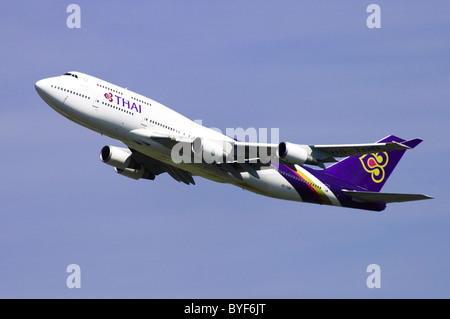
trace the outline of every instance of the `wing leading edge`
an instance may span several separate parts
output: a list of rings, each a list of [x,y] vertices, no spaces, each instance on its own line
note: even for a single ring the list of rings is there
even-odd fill
[[[422,141],[419,139],[403,142],[372,143],[364,144],[355,144],[333,145],[316,145],[310,146],[312,150],[316,150],[325,153],[334,157],[345,157],[352,156],[361,155],[379,152],[384,152],[396,150],[406,150],[412,148],[410,145],[416,144],[416,141]]]

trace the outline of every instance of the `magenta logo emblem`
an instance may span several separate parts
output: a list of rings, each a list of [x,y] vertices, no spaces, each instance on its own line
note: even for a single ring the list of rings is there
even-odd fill
[[[105,98],[109,100],[109,102],[112,102],[113,100],[113,95],[110,93],[106,93],[104,94]]]

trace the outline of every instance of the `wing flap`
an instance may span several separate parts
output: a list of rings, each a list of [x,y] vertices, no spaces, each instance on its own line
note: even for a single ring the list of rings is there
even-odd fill
[[[168,174],[173,178],[179,182],[183,182],[187,185],[191,184],[195,185],[195,182],[191,174],[185,171],[169,165],[165,165]]]
[[[430,196],[421,194],[412,194],[390,193],[366,192],[346,190],[341,190],[345,195],[350,197],[358,201],[364,202],[379,203],[386,203],[401,202],[414,201],[418,200],[433,199]]]

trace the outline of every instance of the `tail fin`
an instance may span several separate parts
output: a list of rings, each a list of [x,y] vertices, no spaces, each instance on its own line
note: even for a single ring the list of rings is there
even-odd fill
[[[395,150],[386,152],[369,154],[358,156],[351,156],[331,166],[325,170],[325,173],[351,184],[356,185],[368,190],[368,191],[379,192],[402,157],[405,151],[406,150]],[[378,143],[393,142],[398,142],[411,148],[415,147],[423,141],[421,139],[417,139],[406,141],[393,135],[387,137],[377,142]]]

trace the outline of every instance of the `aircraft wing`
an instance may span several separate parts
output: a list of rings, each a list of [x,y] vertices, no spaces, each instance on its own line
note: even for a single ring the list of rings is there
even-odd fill
[[[255,178],[259,178],[257,171],[263,166],[268,166],[272,160],[276,158],[275,155],[278,144],[256,143],[250,143],[233,141],[229,143],[230,148],[228,154],[220,163],[213,163],[225,171],[228,172],[236,178],[242,180],[241,172],[247,172]],[[141,145],[145,145],[149,146],[153,143],[156,142],[170,149],[179,143],[183,143],[190,144],[194,142],[195,138],[165,134],[159,132],[155,132],[145,129],[138,129],[130,132],[133,141]],[[194,184],[194,181],[189,173],[166,164],[160,162],[159,166],[165,171],[169,173],[176,180],[189,183]],[[133,157],[137,152],[133,150]],[[193,158],[190,159],[194,162]]]
[[[311,156],[312,162],[306,164],[320,165],[321,163],[332,162],[337,162],[336,157],[345,157],[397,150],[404,150],[412,148],[407,144],[413,144],[420,141],[420,139],[413,140],[401,143],[397,142],[377,143],[355,144],[318,145],[295,145],[303,149]],[[283,160],[277,157],[276,153],[279,146],[279,144],[258,143],[236,142],[235,141],[234,148],[236,156],[227,162],[240,162],[259,163],[257,162],[267,163],[273,160]]]
[[[421,139],[414,139],[414,140],[398,142],[394,141],[383,142],[383,140],[375,143],[357,144],[316,145],[303,145],[284,142],[280,143],[277,152],[277,154],[281,160],[295,164],[306,164],[317,165],[325,169],[324,163],[338,162],[335,157],[345,157],[356,156],[373,153],[385,152],[397,150],[404,150],[413,148],[421,142]]]
[[[429,199],[433,199],[430,196],[421,194],[409,194],[389,193],[367,192],[356,191],[346,190],[341,190],[345,195],[350,197],[358,201],[364,202],[379,203],[383,203],[402,202],[420,200]]]
[[[346,157],[351,156],[362,155],[371,153],[384,152],[396,150],[404,150],[412,148],[406,144],[420,139],[416,139],[409,141],[400,143],[398,142],[377,143],[357,144],[328,145],[309,145],[313,153],[315,151],[324,154],[320,156],[327,155],[333,157]]]
[[[191,184],[196,185],[191,173],[188,172],[170,165],[164,163],[130,148],[132,152],[133,159],[138,163],[142,165],[150,172],[156,175],[166,172],[173,178],[178,181],[184,183],[188,185]]]

